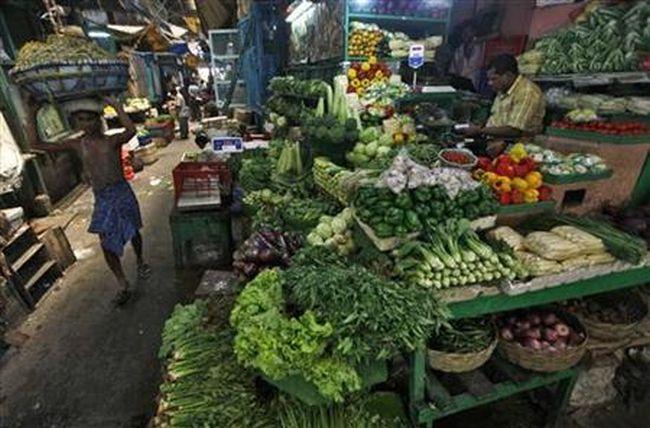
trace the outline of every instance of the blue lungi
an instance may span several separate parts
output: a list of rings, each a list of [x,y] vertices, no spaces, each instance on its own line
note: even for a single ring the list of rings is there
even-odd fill
[[[114,184],[94,193],[95,199],[93,215],[88,232],[99,234],[102,247],[106,250],[119,256],[123,254],[124,247],[138,232],[142,225],[141,215],[138,202],[130,186],[125,180]]]

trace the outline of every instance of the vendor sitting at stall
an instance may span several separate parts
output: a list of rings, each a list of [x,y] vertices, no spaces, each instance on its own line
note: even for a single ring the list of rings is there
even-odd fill
[[[508,140],[512,141],[533,136],[542,131],[545,112],[545,103],[544,94],[538,86],[518,72],[518,66],[516,58],[509,54],[503,54],[491,59],[488,68],[488,80],[490,85],[497,93],[491,109],[491,114],[485,127],[471,126],[463,131],[468,136],[482,136],[496,141],[488,143],[487,151],[492,155],[503,150]]]
[[[123,109],[121,103],[112,98],[107,98],[103,101],[116,110],[119,120],[125,131],[110,136],[103,134],[101,115],[103,104],[100,100],[90,99],[75,100],[62,104],[62,108],[69,116],[73,128],[80,133],[61,142],[55,143],[40,143],[36,134],[35,119],[38,104],[32,99],[28,103],[33,111],[27,118],[30,122],[27,126],[32,149],[38,149],[50,152],[64,150],[75,150],[80,154],[94,195],[94,207],[88,231],[99,235],[102,250],[108,266],[115,276],[119,287],[114,303],[119,306],[127,302],[132,294],[129,282],[124,273],[120,259],[126,244],[130,241],[136,254],[139,280],[147,278],[151,272],[143,257],[143,244],[140,232],[142,222],[138,202],[132,188],[125,180],[121,160],[122,145],[126,144],[136,134],[136,128]]]

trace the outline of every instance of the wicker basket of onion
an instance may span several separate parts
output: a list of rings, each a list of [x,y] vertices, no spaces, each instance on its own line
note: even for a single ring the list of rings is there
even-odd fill
[[[567,312],[556,310],[535,310],[507,315],[499,321],[499,352],[509,361],[526,369],[541,372],[552,372],[565,370],[577,364],[583,357],[587,349],[587,333],[577,317]]]

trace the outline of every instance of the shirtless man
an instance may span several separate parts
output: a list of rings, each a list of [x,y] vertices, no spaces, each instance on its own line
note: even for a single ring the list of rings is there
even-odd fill
[[[121,157],[121,146],[131,140],[136,132],[135,126],[124,111],[121,104],[112,98],[105,98],[104,103],[112,106],[117,111],[120,122],[127,131],[107,136],[103,134],[101,117],[102,103],[98,100],[82,100],[63,105],[63,109],[69,116],[70,122],[75,131],[81,131],[79,134],[60,143],[40,143],[36,134],[35,118],[36,102],[28,102],[32,111],[29,117],[30,123],[27,129],[33,148],[47,151],[76,150],[81,156],[95,199],[92,218],[88,231],[99,235],[104,258],[117,279],[119,290],[114,300],[115,305],[122,305],[128,301],[132,294],[120,261],[125,244],[130,241],[137,257],[138,277],[143,280],[150,275],[150,269],[143,259],[142,248],[142,238],[139,231],[142,225],[138,202],[130,186],[124,179]]]

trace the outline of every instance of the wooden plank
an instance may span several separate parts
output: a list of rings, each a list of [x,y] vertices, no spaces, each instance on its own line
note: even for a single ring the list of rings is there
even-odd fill
[[[8,248],[9,247],[13,244],[29,230],[30,228],[29,224],[24,224],[17,230],[7,242],[4,247],[4,248]]]
[[[43,248],[44,248],[44,244],[40,242],[37,242],[25,251],[11,266],[13,270],[17,272]]]
[[[546,304],[558,301],[572,299],[600,293],[612,291],[645,284],[650,276],[650,266],[644,266],[625,271],[613,273],[541,290],[515,295],[500,294],[492,296],[479,297],[468,301],[453,303],[449,305],[453,318],[474,317],[482,315]]]
[[[27,282],[24,289],[28,290],[34,286],[44,275],[56,265],[56,261],[48,261],[43,264]]]
[[[42,241],[51,257],[59,264],[62,270],[65,270],[76,262],[76,257],[62,227],[55,227],[46,231],[39,237]]]
[[[495,392],[495,388],[491,381],[478,369],[470,372],[460,373],[457,376],[470,394],[476,397],[486,396]]]

